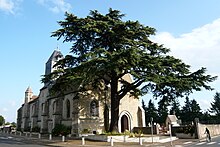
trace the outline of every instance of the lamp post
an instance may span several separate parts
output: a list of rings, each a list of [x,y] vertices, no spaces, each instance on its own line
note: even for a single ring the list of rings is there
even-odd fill
[[[151,131],[152,141],[152,145],[153,143],[153,117],[150,118],[151,124]]]
[[[173,147],[172,140],[172,129],[171,128],[172,126],[169,122],[169,127],[170,135],[170,139],[171,147]]]

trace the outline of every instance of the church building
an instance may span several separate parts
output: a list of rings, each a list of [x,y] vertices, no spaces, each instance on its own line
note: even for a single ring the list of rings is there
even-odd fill
[[[104,120],[104,107],[108,106],[110,111],[110,105],[109,98],[107,102],[108,93],[101,97],[97,97],[92,91],[88,92],[92,94],[84,96],[80,95],[76,100],[76,94],[70,91],[66,93],[61,96],[53,96],[49,94],[50,85],[44,82],[44,86],[40,89],[39,95],[34,95],[30,86],[25,90],[24,102],[21,107],[17,111],[17,130],[26,131],[38,131],[42,133],[51,133],[54,127],[58,124],[62,124],[70,128],[71,128],[71,134],[75,135],[79,135],[85,130],[97,133],[101,133],[105,131]],[[140,105],[140,100],[131,96],[127,94],[120,102],[119,110],[118,131],[123,132],[127,130],[132,131],[134,127],[145,127],[145,116],[143,108]],[[53,66],[59,59],[64,58],[60,50],[56,49],[52,54],[46,63],[45,74],[49,74],[55,70]],[[128,81],[132,81],[131,75],[127,75],[123,77]],[[111,119],[110,113],[109,111],[109,124]]]

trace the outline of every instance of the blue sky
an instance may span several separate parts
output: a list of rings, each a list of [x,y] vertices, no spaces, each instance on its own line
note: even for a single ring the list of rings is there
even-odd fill
[[[16,121],[16,110],[20,107],[24,100],[24,93],[29,85],[37,96],[42,85],[40,82],[41,77],[44,73],[45,63],[58,44],[63,54],[68,54],[70,46],[50,37],[52,31],[59,29],[58,20],[63,20],[65,11],[71,12],[80,17],[84,17],[88,15],[90,10],[97,10],[104,14],[111,8],[119,10],[127,16],[123,19],[138,20],[143,24],[153,27],[157,30],[157,35],[151,38],[171,49],[171,54],[181,59],[192,66],[192,71],[202,67],[207,67],[207,73],[214,75],[220,75],[219,63],[220,63],[218,56],[220,45],[220,8],[219,10],[220,0],[214,0],[209,1],[203,0],[183,0],[181,1],[171,0],[116,0],[30,0],[0,0],[0,44],[1,52],[0,65],[1,69],[0,78],[1,83],[0,88],[1,93],[0,98],[0,115],[3,115],[8,122]],[[196,99],[203,110],[208,109],[216,91],[219,91],[220,81],[218,80],[211,85],[216,89],[212,92],[206,91],[197,92],[189,97]],[[144,99],[148,102],[150,97],[145,95]]]

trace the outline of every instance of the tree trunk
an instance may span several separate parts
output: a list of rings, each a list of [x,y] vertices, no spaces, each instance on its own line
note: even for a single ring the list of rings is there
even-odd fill
[[[119,103],[117,99],[115,99],[115,100],[111,102],[111,121],[110,125],[109,132],[118,132],[118,125],[119,111]]]
[[[117,91],[118,93],[118,82],[117,78],[114,78],[114,75],[111,81],[111,85],[110,83],[111,87],[111,121],[110,125],[109,132],[118,132],[118,126],[119,110],[119,101]]]
[[[105,104],[104,113],[104,123],[105,131],[108,132],[109,130],[109,109],[107,105],[108,104]]]

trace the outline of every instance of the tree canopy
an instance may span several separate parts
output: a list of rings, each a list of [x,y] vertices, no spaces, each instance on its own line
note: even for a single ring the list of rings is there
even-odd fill
[[[5,120],[3,116],[1,114],[0,116],[0,126],[4,124]]]
[[[164,98],[168,100],[190,94],[194,90],[198,91],[204,88],[208,90],[213,90],[208,84],[217,78],[206,74],[206,69],[202,68],[194,72],[190,72],[190,66],[182,62],[181,60],[169,55],[168,54],[170,50],[157,43],[153,42],[149,37],[155,34],[155,29],[151,27],[143,25],[138,21],[130,21],[132,20],[123,21],[124,14],[117,10],[109,9],[108,13],[104,15],[95,10],[90,12],[90,14],[84,18],[80,18],[70,13],[66,13],[64,20],[58,22],[61,28],[52,33],[52,37],[62,38],[64,42],[68,42],[72,43],[70,50],[70,54],[56,64],[57,70],[50,75],[46,75],[41,81],[46,82],[57,80],[53,84],[53,89],[65,90],[65,87],[71,87],[72,83],[76,83],[80,85],[80,90],[87,90],[88,86],[93,88],[97,88],[104,85],[110,85],[111,115],[111,121],[109,131],[117,131],[117,125],[119,114],[119,102],[128,93],[136,97],[152,92],[153,96],[157,98]],[[125,81],[123,77],[128,74],[134,78],[132,82]],[[120,88],[118,88],[118,83],[120,83]]]
[[[153,102],[151,101],[153,100],[149,100],[148,105],[149,106],[145,106],[144,101],[142,101],[142,105],[144,110],[145,110],[145,114],[146,124],[147,124],[151,123],[151,119],[152,117],[154,122],[158,122],[159,118],[158,120],[158,115],[157,110]]]
[[[216,94],[214,96],[214,100],[211,104],[211,109],[210,107],[211,112],[217,114],[215,115],[220,116],[220,93],[216,92]]]

